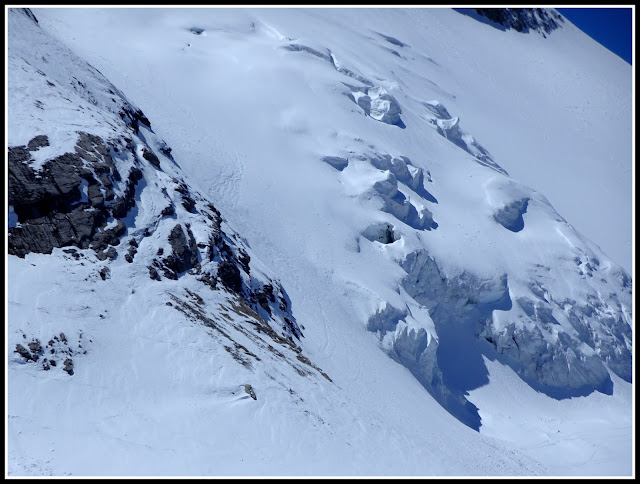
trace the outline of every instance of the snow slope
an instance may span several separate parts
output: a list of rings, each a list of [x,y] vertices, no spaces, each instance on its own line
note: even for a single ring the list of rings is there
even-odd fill
[[[180,94],[183,77],[192,89],[199,84],[243,97],[248,101],[262,99],[256,89],[268,90],[275,78],[269,76],[250,88],[229,87],[225,81],[238,82],[237,73],[258,73],[259,67],[276,59],[268,57],[259,61],[256,49],[269,38],[273,47],[288,43],[285,36],[305,45],[330,49],[344,66],[353,70],[361,65],[382,78],[374,83],[404,91],[425,100],[438,99],[461,121],[462,128],[474,135],[512,177],[541,192],[567,220],[631,273],[632,267],[632,68],[567,21],[545,38],[537,33],[524,34],[511,30],[504,31],[449,9],[279,9],[202,10],[195,8],[185,15],[145,9],[129,9],[124,20],[119,9],[41,9],[42,23],[55,31],[118,85],[130,84],[139,103],[152,110],[154,102],[145,103],[145,96],[154,97],[156,92],[183,101],[165,122],[171,124],[171,130],[184,129],[187,118],[199,126],[199,116],[190,116],[189,97],[199,96],[194,92]],[[207,20],[212,25],[204,35],[195,37],[186,29],[193,24],[205,29]],[[320,81],[311,71],[306,76],[310,86]],[[289,110],[287,122],[304,124]],[[166,55],[182,52],[174,64]],[[238,109],[239,99],[230,99],[225,102]],[[243,33],[247,35],[240,45],[234,45]],[[128,52],[128,59],[118,58],[122,51]],[[153,90],[145,80],[154,79]],[[344,63],[348,55],[353,65]],[[297,99],[293,91],[289,100]]]
[[[574,131],[547,98],[551,86],[520,79],[509,88],[500,84],[512,70],[481,52],[509,35],[504,52],[545,54],[541,74],[591,46],[569,25],[545,38],[499,30],[450,10],[213,9],[33,9],[42,30],[23,14],[10,13],[10,75],[22,68],[28,75],[9,82],[9,146],[25,145],[44,131],[60,153],[72,149],[77,129],[109,137],[93,119],[111,111],[100,102],[69,119],[59,117],[60,109],[23,108],[20,96],[39,99],[50,91],[39,75],[76,89],[70,78],[88,70],[54,36],[85,58],[141,108],[154,130],[139,125],[134,138],[144,176],[117,252],[154,223],[171,176],[182,180],[196,201],[196,214],[177,206],[176,219],[192,225],[196,245],[207,243],[206,203],[212,202],[229,221],[223,227],[249,255],[262,284],[278,278],[303,336],[273,353],[267,335],[256,335],[229,288],[212,290],[193,273],[153,281],[146,268],[173,225],[166,222],[154,237],[144,236],[132,264],[120,257],[101,262],[86,250],[87,265],[57,248],[49,255],[9,256],[9,474],[25,475],[629,475],[632,471],[631,434],[631,279],[625,270],[567,223],[541,193],[516,181],[536,180],[531,168],[564,176],[557,157],[566,150],[573,158],[595,153],[583,133],[599,133],[620,161],[627,150],[626,124],[616,117],[617,131],[606,131],[598,118]],[[44,342],[63,331],[74,347],[74,374],[42,370],[12,350],[24,339]],[[554,134],[544,146],[524,140],[539,129],[523,120],[543,109]],[[244,364],[223,346],[215,325],[255,357]],[[488,107],[495,85],[501,86],[502,107]],[[284,315],[272,315],[275,327],[290,337]],[[156,154],[161,170],[145,161],[144,148]],[[79,351],[82,338],[92,339],[86,355]],[[36,149],[41,164],[52,154]],[[55,61],[43,62],[35,45]],[[108,81],[91,79],[90,91]],[[100,277],[98,267],[109,267],[109,277]],[[246,273],[243,290],[255,287]],[[161,156],[169,145],[173,159]],[[243,386],[251,383],[257,400]]]

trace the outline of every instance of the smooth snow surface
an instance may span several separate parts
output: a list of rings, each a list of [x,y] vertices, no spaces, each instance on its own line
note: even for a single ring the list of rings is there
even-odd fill
[[[148,169],[127,222],[127,235],[137,235],[163,201],[160,187],[175,175],[221,210],[226,225],[241,237],[262,275],[280,280],[305,336],[295,343],[318,369],[300,373],[293,353],[278,357],[238,329],[238,342],[261,358],[251,366],[238,364],[204,325],[167,305],[202,297],[201,314],[234,328],[246,320],[226,291],[212,291],[188,273],[177,280],[152,281],[145,266],[115,258],[104,281],[92,252],[77,260],[56,248],[51,255],[8,256],[8,475],[295,475],[436,476],[629,475],[633,474],[631,246],[631,68],[567,22],[547,37],[502,31],[449,9],[257,9],[35,8],[33,12],[48,40],[38,46],[51,60],[37,67],[67,90],[75,71],[88,72],[71,51],[87,61],[142,110],[153,126],[135,138],[156,150],[166,141],[176,162]],[[9,146],[24,145],[44,131],[62,152],[73,150],[76,128],[106,137],[119,135],[103,99],[66,101],[28,68],[12,74],[34,50],[26,16],[13,17],[9,32]],[[26,362],[13,348],[35,338],[44,343],[63,331],[74,352],[74,375]],[[35,96],[51,108],[21,107],[21,100]],[[205,238],[195,215],[177,214],[193,222],[195,241]],[[159,235],[141,249],[141,258],[162,244]],[[36,167],[48,160],[52,146],[37,151]],[[20,224],[10,207],[7,225]],[[84,106],[84,111],[66,111],[68,103]],[[106,84],[91,79],[93,90]]]

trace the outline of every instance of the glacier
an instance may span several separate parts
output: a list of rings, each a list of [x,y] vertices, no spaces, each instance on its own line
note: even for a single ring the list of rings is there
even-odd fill
[[[595,105],[617,105],[611,113],[578,125],[564,122],[567,106],[528,104],[532,98],[548,101],[550,89],[566,90],[570,81],[556,78],[557,86],[509,76],[517,65],[496,72],[497,59],[481,58],[469,38],[486,47],[511,41],[499,55],[525,51],[540,57],[537,74],[555,73],[560,60],[599,59],[604,66],[615,62],[566,21],[554,29],[498,29],[451,9],[351,9],[13,9],[8,10],[8,310],[7,347],[9,475],[620,475],[631,473],[632,378],[632,275],[592,241],[607,217],[584,219],[556,208],[535,184],[555,194],[572,160],[561,167],[549,153],[584,163],[595,132],[609,141],[619,171],[596,181],[612,188],[628,165],[625,84]],[[545,144],[530,140],[532,122],[509,117],[546,112]],[[489,115],[486,95],[508,80],[517,84],[501,96],[512,101]],[[581,195],[565,177],[563,205]],[[591,72],[580,95],[606,81]],[[610,75],[626,80],[630,70],[615,64]],[[587,235],[569,223],[573,216],[591,231]]]

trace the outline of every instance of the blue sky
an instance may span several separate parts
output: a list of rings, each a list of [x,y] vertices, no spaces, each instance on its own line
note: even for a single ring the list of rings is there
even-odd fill
[[[572,23],[601,44],[631,64],[632,60],[632,8],[556,8],[560,13]]]

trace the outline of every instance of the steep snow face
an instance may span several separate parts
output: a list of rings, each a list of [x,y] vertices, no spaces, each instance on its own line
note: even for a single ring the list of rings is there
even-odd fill
[[[150,121],[99,73],[38,27],[36,19],[28,10],[9,10],[10,91],[9,166],[9,325],[7,329],[9,404],[9,475],[122,475],[445,474],[537,473],[537,463],[515,452],[495,466],[483,463],[483,455],[498,448],[501,456],[510,451],[450,421],[428,435],[426,421],[420,426],[387,412],[429,396],[372,346],[373,366],[388,371],[409,402],[385,396],[389,388],[345,391],[343,376],[339,386],[298,346],[305,326],[296,322],[288,294],[216,209],[185,177],[167,144],[152,131]],[[447,413],[427,400],[425,410],[447,421]],[[417,448],[416,461],[407,468],[406,449]],[[463,464],[455,461],[462,441],[468,450]],[[446,441],[452,423],[459,440]],[[372,463],[368,457],[377,452],[383,459]],[[72,117],[56,103],[64,101]]]
[[[14,473],[23,473],[18,460],[27,457],[41,472],[223,474],[580,474],[595,448],[609,457],[595,473],[629,474],[630,396],[632,335],[631,277],[568,224],[543,195],[509,177],[514,161],[496,155],[500,143],[476,132],[478,125],[467,121],[476,106],[455,66],[473,59],[447,44],[447,30],[474,20],[448,11],[300,10],[43,10],[35,10],[41,24],[81,53],[140,104],[153,123],[132,117],[119,149],[123,158],[108,153],[119,172],[136,165],[142,171],[119,239],[105,244],[133,260],[109,255],[107,246],[96,273],[64,256],[91,257],[51,248],[52,255],[10,256],[11,306],[10,350],[22,346],[10,362],[10,377],[21,390],[11,393],[12,441]],[[23,364],[41,363],[43,341],[58,333],[57,322],[43,323],[42,312],[71,315],[81,306],[56,300],[56,290],[41,289],[36,309],[19,290],[35,277],[31,264],[75,274],[66,284],[53,274],[47,283],[70,289],[86,278],[123,309],[118,315],[81,309],[103,350],[99,358],[87,356],[71,377],[86,383],[107,365],[96,403],[108,399],[120,379],[130,392],[141,386],[156,396],[146,419],[130,409],[146,404],[132,395],[111,426],[95,426],[110,411],[107,404],[81,416],[98,445],[83,450],[82,466],[61,458],[45,462],[40,444],[19,435],[32,424],[53,441],[69,443],[43,431],[29,415],[42,411],[41,404],[30,398]],[[99,232],[118,228],[117,218],[92,187],[107,196],[108,182],[77,173],[68,206],[108,210]],[[509,427],[486,392],[514,379],[527,384],[493,397],[514,404],[534,389],[540,392],[544,410],[509,414],[524,424]],[[12,14],[10,45],[18,68],[30,42],[60,46],[25,17]],[[47,168],[50,154],[37,161],[47,129],[9,138],[17,161]],[[98,465],[93,450],[108,442],[114,460],[124,454],[114,441],[123,438],[128,444],[145,446],[146,464],[136,468],[134,460]],[[547,410],[566,414],[576,400],[593,409],[595,400],[616,409],[599,421],[591,409],[560,429],[550,424]],[[114,174],[96,142],[75,151],[80,136],[70,122],[60,123],[83,168],[86,151],[109,168],[105,180]],[[539,445],[566,447],[580,421],[596,421],[566,456],[537,453]],[[10,230],[16,234],[35,224],[16,203],[9,211]],[[115,334],[128,335],[125,361],[137,370],[132,378],[112,368],[122,357]],[[184,453],[183,438],[207,448],[172,466],[163,457]],[[34,74],[9,86],[27,98],[41,92]],[[180,430],[166,423],[173,407],[193,406]],[[243,239],[221,222],[209,199],[230,217]],[[227,454],[205,442],[213,432],[230,445]],[[471,29],[485,44],[493,41],[480,23]],[[545,53],[551,44],[541,36],[529,45]],[[607,447],[598,440],[604,428],[616,428]],[[79,333],[77,318],[68,317],[64,333]],[[179,394],[163,404],[167,382]],[[59,371],[50,384],[37,386],[37,395],[57,385]],[[210,404],[224,416],[208,424]],[[145,341],[157,350],[145,364]],[[152,443],[158,438],[177,443],[162,449]],[[139,438],[126,437],[129,423],[134,423]],[[42,115],[44,127],[52,131],[53,118]],[[116,332],[99,323],[108,316]],[[56,64],[78,70],[58,56]],[[52,337],[50,347],[58,352],[59,342]],[[265,275],[274,273],[281,286]],[[160,351],[171,346],[170,358]],[[225,289],[211,292],[207,284]]]

